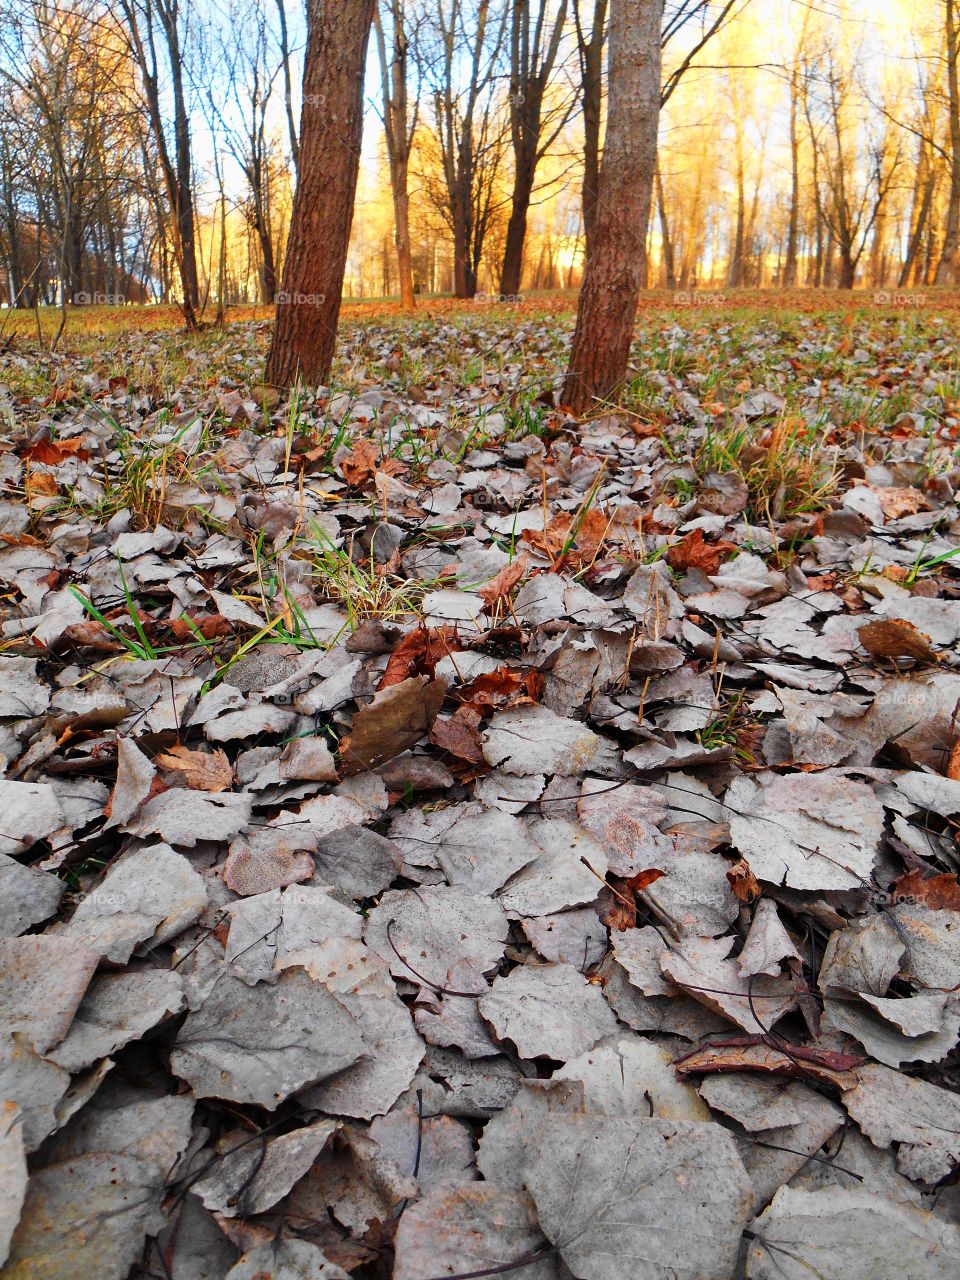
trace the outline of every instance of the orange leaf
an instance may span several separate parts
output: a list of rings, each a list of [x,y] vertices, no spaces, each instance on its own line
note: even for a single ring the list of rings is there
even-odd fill
[[[759,884],[747,862],[742,858],[726,871],[726,875],[732,891],[738,900],[747,904],[751,904],[759,898],[761,892]]]
[[[960,911],[960,881],[957,876],[945,872],[925,879],[920,870],[913,870],[901,877],[894,883],[893,892],[895,900],[901,902],[906,901],[935,910],[949,910]]]
[[[722,559],[737,550],[734,544],[723,540],[712,543],[706,543],[700,528],[694,530],[680,541],[669,548],[666,556],[667,562],[671,569],[678,571],[697,569],[709,576],[717,573]]]
[[[502,598],[507,597],[523,576],[527,568],[528,562],[526,555],[522,554],[512,562],[508,564],[488,582],[479,588],[476,593],[485,601],[485,611],[491,611]]]

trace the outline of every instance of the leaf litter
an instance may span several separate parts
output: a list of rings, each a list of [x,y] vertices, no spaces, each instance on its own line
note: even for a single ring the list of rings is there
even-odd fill
[[[641,320],[650,375],[616,408],[573,423],[547,394],[566,339],[558,318],[490,316],[346,324],[338,384],[270,402],[254,391],[267,330],[256,323],[223,331],[223,350],[192,350],[175,387],[109,379],[90,356],[42,356],[44,378],[81,371],[86,398],[37,396],[16,350],[4,354],[4,471],[0,680],[0,1023],[0,1252],[4,1277],[216,1275],[420,1280],[475,1273],[554,1278],[953,1275],[960,1260],[955,1185],[960,1159],[960,555],[958,422],[934,370],[950,358],[950,337],[933,316],[915,325],[813,316],[720,322],[708,331],[651,314]],[[132,335],[124,357],[143,370],[171,353],[158,335]],[[856,349],[897,374],[879,393]],[[800,372],[820,361],[834,372],[813,385]],[[657,428],[635,431],[637,405]]]

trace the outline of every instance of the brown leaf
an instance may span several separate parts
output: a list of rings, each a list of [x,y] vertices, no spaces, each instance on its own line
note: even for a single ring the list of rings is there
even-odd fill
[[[371,703],[361,708],[354,717],[351,734],[340,741],[340,752],[347,776],[362,772],[385,762],[415,744],[429,731],[442,705],[446,691],[446,681],[430,680],[425,676],[415,676],[380,690]]]
[[[390,457],[381,458],[379,449],[371,440],[359,440],[350,455],[341,462],[341,470],[345,480],[353,487],[365,487],[375,476],[378,471],[390,475],[396,475],[405,470],[404,466],[398,459]]]
[[[960,781],[960,739],[958,739],[951,751],[948,761],[946,772],[946,776],[950,779]]]
[[[459,759],[472,764],[480,764],[484,760],[481,741],[478,729],[482,716],[469,706],[461,706],[452,716],[435,719],[429,734],[429,740],[435,745]]]
[[[930,509],[930,502],[921,490],[911,487],[881,487],[873,489],[886,519],[896,519]]]
[[[448,654],[462,650],[463,646],[459,641],[455,628],[446,627],[430,628],[419,626],[402,638],[391,654],[379,686],[381,690],[400,683],[413,675],[425,675],[432,679],[435,674],[436,664]]]
[[[789,1054],[764,1042],[762,1037],[744,1036],[716,1042],[706,1048],[693,1050],[673,1063],[680,1078],[693,1074],[753,1072],[830,1084],[842,1090],[854,1088],[858,1081],[857,1069],[863,1062],[863,1058],[791,1046]]]
[[[522,540],[555,560],[562,556],[567,565],[588,563],[596,558],[610,525],[608,518],[599,510],[592,508],[581,514],[563,512],[557,513],[543,531],[527,530],[522,533]]]
[[[960,881],[957,876],[946,873],[925,878],[919,868],[902,875],[894,884],[893,891],[895,902],[909,902],[913,905],[920,905],[935,910],[949,910],[960,911]]]
[[[80,648],[87,648],[102,653],[115,653],[123,650],[123,646],[100,621],[89,620],[67,626],[54,645],[58,651],[72,644]]]
[[[625,880],[626,885],[634,894],[639,893],[664,876],[665,872],[658,868],[649,868]]]
[[[458,696],[463,705],[470,706],[481,715],[489,714],[492,710],[514,705],[519,702],[539,701],[543,691],[543,678],[540,672],[535,671],[525,672],[512,670],[506,667],[501,667],[492,672],[483,673],[458,691]]]
[[[745,859],[741,858],[731,868],[727,870],[726,875],[732,891],[738,900],[749,905],[755,902],[759,897],[761,892],[759,883]]]
[[[188,640],[196,637],[197,631],[206,641],[233,635],[234,627],[232,622],[218,613],[193,615],[189,611],[187,615],[182,615],[170,623],[170,631],[176,640]]]
[[[714,543],[705,542],[702,530],[698,528],[668,549],[666,557],[668,565],[675,571],[698,569],[708,576],[717,573],[722,559],[736,551],[735,545],[727,541],[720,540]]]
[[[477,594],[484,600],[485,611],[491,612],[502,599],[508,596],[523,576],[528,566],[528,560],[525,554],[521,554],[513,562],[508,564],[502,569],[489,581],[477,590]]]
[[[195,790],[217,793],[230,789],[233,781],[233,770],[225,753],[219,749],[208,752],[192,750],[178,743],[168,751],[158,754],[153,761],[157,766],[176,776],[168,780],[170,785],[179,785]]]
[[[917,661],[932,663],[939,662],[940,658],[931,648],[931,637],[922,632],[912,623],[904,619],[876,620],[858,629],[860,644],[874,657],[894,659],[911,658]]]
[[[38,441],[28,446],[22,453],[23,459],[29,459],[33,462],[48,465],[56,465],[64,461],[67,457],[75,456],[84,461],[89,455],[83,448],[82,440],[78,437],[54,440],[46,439]]]

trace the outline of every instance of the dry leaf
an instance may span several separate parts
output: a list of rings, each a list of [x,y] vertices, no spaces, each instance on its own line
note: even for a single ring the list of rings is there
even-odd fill
[[[697,528],[684,537],[682,541],[669,547],[666,557],[668,565],[675,571],[683,571],[697,569],[709,576],[717,573],[722,559],[735,552],[737,548],[733,543],[722,540],[712,543],[705,542],[702,530]]]
[[[893,659],[911,658],[919,662],[939,662],[941,658],[931,649],[931,637],[921,631],[912,623],[904,619],[882,619],[867,624],[857,630],[861,645],[874,657]]]
[[[528,561],[525,554],[521,554],[513,562],[508,564],[486,583],[477,589],[477,594],[484,600],[485,612],[492,612],[498,602],[508,596],[526,572]]]
[[[913,870],[902,876],[894,883],[892,890],[895,900],[899,902],[923,906],[935,910],[945,910],[960,911],[960,881],[957,876],[946,873],[925,878],[921,870]]]
[[[208,752],[192,750],[179,743],[168,751],[158,754],[153,761],[155,765],[173,775],[166,780],[170,786],[184,786],[189,789],[217,793],[229,790],[233,781],[233,769],[225,753],[219,749]]]
[[[340,741],[340,753],[347,775],[360,773],[384,763],[416,743],[427,734],[438,714],[446,692],[446,682],[442,680],[431,681],[425,676],[415,676],[378,692],[371,703],[361,708],[354,717],[350,735]]]

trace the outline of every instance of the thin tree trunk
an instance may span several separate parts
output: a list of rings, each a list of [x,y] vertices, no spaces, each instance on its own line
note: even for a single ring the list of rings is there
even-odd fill
[[[943,243],[935,280],[936,285],[945,285],[955,281],[960,250],[960,66],[960,33],[958,29],[958,17],[957,0],[944,0],[946,28],[948,96],[950,143],[950,182],[946,224]]]
[[[676,279],[674,247],[671,237],[665,199],[661,169],[658,161],[656,167],[655,178],[658,209],[661,231],[662,250],[665,273],[665,284],[668,289],[675,290],[677,285]]]
[[[590,38],[586,39],[579,24],[578,9],[575,5],[581,65],[584,141],[584,171],[582,191],[582,205],[587,257],[589,253],[595,223],[600,181],[600,139],[602,96],[603,51],[607,8],[607,0],[594,0],[594,12]]]
[[[267,363],[267,381],[287,388],[299,377],[313,384],[326,382],[332,365],[356,188],[362,138],[364,64],[375,0],[311,0],[304,74],[304,105],[300,134],[300,167],[273,340]]]
[[[561,399],[576,413],[583,413],[597,401],[615,393],[626,373],[646,255],[646,242],[656,158],[660,102],[662,0],[611,0],[609,40],[609,114],[600,176],[592,245],[588,247],[586,273],[578,308],[578,317]]]
[[[788,288],[796,286],[798,266],[798,240],[800,191],[799,158],[798,101],[797,69],[794,65],[791,76],[790,125],[789,132],[791,163],[791,185],[786,256],[783,274],[783,285]]]

